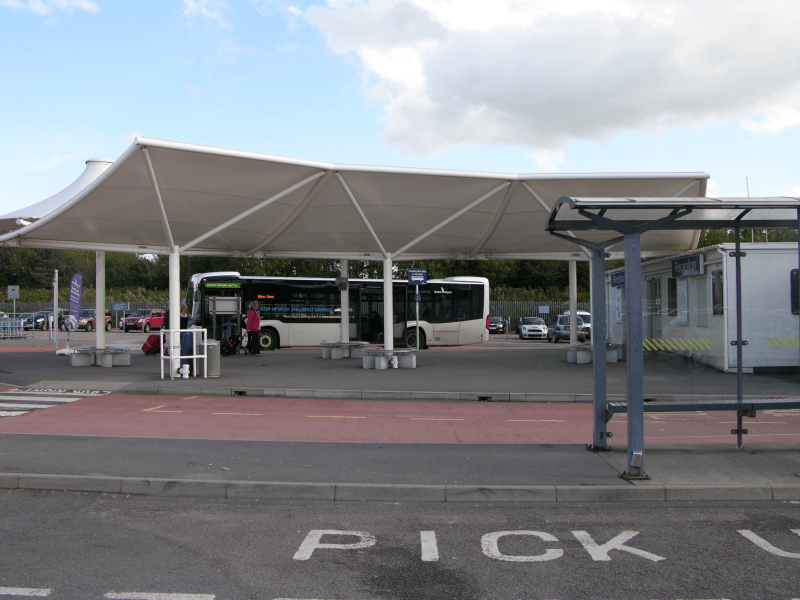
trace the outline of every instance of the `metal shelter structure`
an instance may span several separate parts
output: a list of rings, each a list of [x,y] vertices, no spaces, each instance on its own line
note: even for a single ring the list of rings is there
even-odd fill
[[[627,354],[628,477],[645,479],[644,456],[643,328],[641,310],[630,307],[642,307],[641,261],[642,255],[642,235],[652,231],[715,229],[735,230],[735,239],[737,339],[730,342],[737,347],[737,403],[742,407],[742,346],[748,342],[742,339],[741,264],[740,231],[744,229],[800,229],[800,199],[787,197],[771,198],[648,198],[634,197],[600,198],[562,197],[553,207],[546,226],[547,231],[556,238],[579,245],[591,251],[591,275],[592,281],[594,406],[593,449],[607,449],[606,382],[606,290],[604,285],[606,249],[624,242],[625,277],[627,308],[626,350]],[[737,412],[737,446],[742,447],[742,409]],[[800,265],[800,240],[798,246],[798,261]],[[610,239],[608,233],[619,234]]]
[[[104,305],[104,251],[169,254],[170,329],[177,329],[180,288],[178,262],[180,255],[205,255],[276,258],[319,258],[340,260],[345,278],[348,260],[383,262],[385,307],[391,307],[393,262],[429,259],[516,259],[587,260],[587,254],[569,241],[549,236],[544,229],[552,207],[561,196],[705,196],[708,173],[554,174],[504,174],[343,165],[139,137],[120,158],[76,191],[77,183],[58,196],[64,201],[45,215],[31,207],[0,217],[0,228],[24,225],[0,237],[0,245],[93,250],[97,252],[98,312]],[[650,257],[695,247],[700,231],[652,231],[641,236],[642,252]],[[386,350],[393,350],[391,309],[383,312]],[[103,328],[97,328],[97,348],[105,347]],[[346,319],[348,297],[342,294],[342,319]]]

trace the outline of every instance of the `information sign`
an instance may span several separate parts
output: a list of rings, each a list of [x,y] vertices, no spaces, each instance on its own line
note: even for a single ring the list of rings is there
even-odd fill
[[[111,308],[112,312],[126,312],[130,311],[128,302],[116,302],[111,304]]]
[[[19,299],[19,285],[9,285],[7,289],[7,299],[12,300]]]
[[[427,269],[423,268],[408,268],[408,285],[427,285]]]
[[[625,287],[625,275],[624,270],[623,272],[611,273],[611,287]]]

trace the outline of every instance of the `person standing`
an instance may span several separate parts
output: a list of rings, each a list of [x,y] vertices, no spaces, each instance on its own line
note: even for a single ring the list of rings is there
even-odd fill
[[[246,319],[247,343],[247,350],[249,354],[259,356],[260,354],[260,325],[259,306],[257,301],[252,301]]]

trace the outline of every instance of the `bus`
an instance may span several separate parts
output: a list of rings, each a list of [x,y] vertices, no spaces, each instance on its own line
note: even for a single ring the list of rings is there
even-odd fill
[[[265,350],[297,346],[313,346],[341,339],[341,292],[338,279],[315,278],[242,276],[237,272],[196,273],[191,277],[185,301],[190,310],[190,324],[207,330],[210,338],[221,340],[232,334],[241,334],[243,318],[251,301],[259,301],[261,346]],[[448,277],[419,286],[419,347],[468,345],[488,341],[489,280],[479,277]],[[349,340],[376,344],[384,344],[383,301],[383,279],[349,279],[347,285],[349,297]],[[416,287],[404,281],[393,281],[394,347],[416,347]]]

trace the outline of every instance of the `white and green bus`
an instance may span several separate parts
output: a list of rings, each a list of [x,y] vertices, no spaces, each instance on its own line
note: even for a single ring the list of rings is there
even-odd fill
[[[242,276],[237,272],[212,272],[193,275],[187,293],[187,306],[191,307],[190,315],[193,325],[208,329],[210,337],[221,339],[232,332],[239,333],[243,315],[251,301],[258,300],[261,326],[261,345],[264,350],[297,346],[314,346],[326,341],[339,341],[341,334],[341,292],[334,278],[256,277]],[[419,310],[420,349],[429,346],[455,346],[488,342],[489,282],[485,277],[450,277],[438,280],[429,280],[426,286],[419,286],[421,299]],[[350,279],[348,283],[349,303],[349,340],[383,344],[383,281],[379,279]],[[416,317],[415,286],[396,280],[393,285],[394,347],[416,347]],[[222,306],[230,307],[222,311],[216,309]]]

